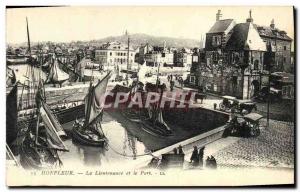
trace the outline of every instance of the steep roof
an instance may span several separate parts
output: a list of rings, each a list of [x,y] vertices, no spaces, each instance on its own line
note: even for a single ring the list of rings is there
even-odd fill
[[[218,33],[225,32],[230,25],[234,20],[232,19],[226,19],[224,20],[220,20],[215,22],[214,24],[208,32],[209,33]]]
[[[238,24],[233,28],[233,32],[231,36],[226,45],[226,49],[231,50],[251,50],[266,51],[266,45],[261,38],[255,27],[254,27],[252,23],[248,22],[246,23],[242,23]]]
[[[292,38],[289,37],[285,31],[280,30],[277,28],[272,29],[270,26],[261,26],[254,24],[254,27],[259,31],[257,32],[261,35],[259,36],[263,36],[271,38],[276,38],[285,40],[290,41],[292,41]]]
[[[128,46],[119,42],[108,42],[104,44],[100,47],[100,50],[122,50],[120,51],[128,50]],[[134,50],[130,45],[130,51],[133,51]]]

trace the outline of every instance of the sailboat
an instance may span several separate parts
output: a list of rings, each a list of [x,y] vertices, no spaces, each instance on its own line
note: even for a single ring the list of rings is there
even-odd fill
[[[163,85],[159,85],[158,80],[158,75],[157,78],[156,84],[146,83],[144,77],[146,73],[147,69],[145,69],[145,66],[142,66],[138,73],[138,79],[134,86],[131,87],[129,94],[129,101],[125,105],[125,109],[121,113],[128,119],[133,122],[139,123],[142,129],[152,135],[159,137],[164,137],[172,135],[172,131],[163,118],[163,114],[162,110],[160,106],[161,101],[165,87]],[[156,92],[160,94],[160,98],[158,102],[150,105],[148,109],[132,108],[126,108],[128,104],[133,97],[136,93],[140,92],[143,99],[147,98],[147,94],[150,92]],[[142,85],[150,85],[149,88],[145,87],[147,91],[142,91]],[[119,88],[118,90],[123,90]],[[159,68],[158,73],[159,75]]]
[[[56,84],[57,83],[61,85],[61,84],[69,79],[69,75],[63,71],[59,68],[58,59],[56,58],[54,58],[54,61],[52,65],[51,66],[49,74],[47,79],[46,82],[52,83]]]
[[[106,76],[94,86],[93,86],[91,81],[89,91],[85,98],[85,115],[84,122],[80,122],[76,120],[73,126],[73,140],[79,142],[80,144],[94,146],[103,146],[107,140],[102,130],[101,125],[101,120],[103,113],[103,102],[105,102],[105,97],[104,97],[107,87],[108,81],[110,77],[111,73],[109,71]]]
[[[34,127],[29,124],[24,138],[20,146],[19,152],[20,154],[20,163],[24,168],[29,169],[37,169],[50,168],[56,165],[61,165],[62,163],[58,155],[57,151],[68,151],[67,147],[64,144],[61,137],[67,136],[59,123],[56,118],[52,113],[49,107],[45,102],[45,92],[43,82],[39,75],[37,78],[30,65],[29,66],[28,71],[31,71],[27,75],[29,88],[28,89],[28,96],[32,90],[35,95],[35,103],[36,109],[35,114],[32,114],[32,118],[37,117],[37,120]],[[28,22],[26,17],[27,26],[28,48],[29,55],[31,56]],[[31,98],[27,97],[29,106]],[[35,90],[37,81],[38,85],[37,91]],[[38,78],[38,81],[35,80]]]
[[[141,124],[142,129],[151,134],[155,136],[164,137],[172,135],[172,132],[170,128],[164,120],[163,117],[162,109],[160,108],[160,104],[162,99],[164,88],[164,86],[160,85],[158,85],[158,81],[157,79],[156,88],[156,93],[157,91],[160,95],[160,98],[158,102],[149,105],[149,108],[145,109],[147,110],[147,112],[143,114],[148,114],[145,116],[149,116],[144,119],[144,120],[140,122]]]
[[[38,90],[36,96],[36,103],[37,109],[36,113],[37,119],[35,130],[32,129],[32,127],[28,127],[27,134],[24,139],[20,147],[20,162],[22,166],[27,169],[36,169],[51,168],[54,166],[61,166],[62,164],[57,151],[69,151],[62,140],[62,138],[66,136],[66,134],[56,118],[52,113],[48,105],[44,102],[43,87],[42,81],[40,81]]]

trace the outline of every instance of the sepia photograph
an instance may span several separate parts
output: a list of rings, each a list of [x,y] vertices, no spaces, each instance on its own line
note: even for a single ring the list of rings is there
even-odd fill
[[[272,186],[277,185],[288,187],[295,186],[295,136],[296,106],[295,28],[295,10],[293,6],[226,6],[33,6],[27,7],[5,6],[6,94],[6,185],[10,187],[31,186],[80,186],[113,187],[119,186],[162,187],[202,187]]]

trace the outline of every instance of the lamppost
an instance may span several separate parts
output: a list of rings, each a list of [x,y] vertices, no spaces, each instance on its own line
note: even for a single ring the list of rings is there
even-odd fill
[[[267,98],[268,96],[267,103],[267,127],[269,128],[270,111],[270,84],[271,68],[272,68],[274,64],[273,55],[272,49],[271,42],[270,43],[267,47],[266,57],[265,62],[267,66],[266,67],[268,71],[268,90],[267,95],[268,93]]]

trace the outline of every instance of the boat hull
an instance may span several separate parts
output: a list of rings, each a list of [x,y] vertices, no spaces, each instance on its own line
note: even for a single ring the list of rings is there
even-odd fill
[[[85,145],[97,147],[104,147],[107,141],[105,138],[104,138],[97,140],[92,139],[88,138],[87,139],[87,135],[79,131],[79,127],[75,126],[73,126],[72,133],[72,137],[73,141],[78,143],[82,145]]]
[[[165,129],[163,125],[155,124],[151,123],[150,120],[145,120],[140,122],[141,126],[142,129],[152,135],[158,137],[167,137],[172,135],[172,132],[166,129]]]
[[[77,118],[79,119],[80,118],[84,117],[84,104],[76,106],[70,108],[59,110],[61,111],[53,111],[53,113],[57,118],[60,123],[63,124],[73,121]],[[37,120],[36,118],[28,117],[29,118],[25,117],[18,121],[18,130],[19,130],[24,128],[24,124],[33,125],[35,125]]]
[[[45,148],[41,148],[40,151],[35,150],[32,146],[33,146],[33,141],[29,141],[26,137],[20,147],[20,162],[21,166],[25,169],[47,169],[55,167],[60,164],[57,152],[55,150],[54,154],[55,152],[57,156],[56,158],[53,154],[53,151],[51,153],[50,149]],[[44,156],[48,157],[43,159],[47,159],[47,161],[44,160],[44,161],[39,158],[41,152]],[[43,140],[39,138],[39,142],[43,145],[45,144]]]

